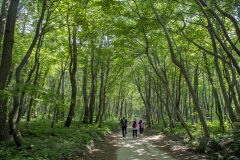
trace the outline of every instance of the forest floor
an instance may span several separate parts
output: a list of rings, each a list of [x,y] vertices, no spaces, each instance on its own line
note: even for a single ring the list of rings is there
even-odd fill
[[[138,138],[134,139],[132,137],[132,130],[129,126],[127,137],[123,138],[120,131],[115,132],[112,134],[106,137],[100,141],[95,142],[95,144],[91,146],[88,146],[88,152],[85,154],[83,159],[88,160],[147,160],[203,160],[208,159],[206,155],[201,154],[191,151],[187,146],[183,145],[182,140],[178,138],[174,137],[170,137],[162,135],[159,135],[157,131],[153,129],[146,129],[144,138],[142,139]]]

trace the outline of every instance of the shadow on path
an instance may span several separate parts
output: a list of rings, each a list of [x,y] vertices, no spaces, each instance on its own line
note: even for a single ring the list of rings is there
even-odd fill
[[[157,149],[155,145],[152,145],[149,141],[149,139],[155,138],[157,137],[152,136],[146,137],[142,139],[140,138],[134,138],[133,140],[132,133],[132,129],[130,128],[128,128],[128,133],[126,137],[122,137],[121,133],[119,133],[118,138],[118,148],[116,153],[117,155],[117,160],[175,160],[175,159],[171,157],[169,153],[161,150]]]
[[[128,133],[126,137],[122,137],[122,133],[119,131],[112,134],[104,138],[103,140],[95,142],[94,146],[88,146],[88,153],[82,159],[89,160],[205,160],[207,159],[205,155],[198,154],[190,151],[187,147],[181,144],[181,142],[173,138],[166,137],[162,135],[158,135],[157,133],[150,129],[146,131],[146,136],[142,139],[138,138],[132,139],[132,129],[128,126]]]

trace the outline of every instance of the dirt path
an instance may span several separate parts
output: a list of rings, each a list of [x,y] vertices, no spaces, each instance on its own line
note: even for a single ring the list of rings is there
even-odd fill
[[[89,147],[89,153],[85,155],[84,159],[89,160],[204,160],[206,159],[205,155],[198,154],[188,151],[188,148],[175,139],[169,138],[161,135],[157,135],[157,133],[151,130],[146,130],[146,136],[142,139],[139,138],[135,139],[132,138],[132,130],[129,126],[127,136],[123,138],[121,132],[116,132],[102,140],[97,142],[95,146]]]
[[[170,156],[169,153],[166,152],[158,149],[149,142],[149,140],[153,138],[152,136],[144,137],[146,138],[140,139],[139,137],[133,139],[132,134],[132,129],[130,128],[128,128],[128,132],[127,136],[123,138],[120,132],[118,135],[118,148],[116,153],[117,155],[117,160],[176,160]]]

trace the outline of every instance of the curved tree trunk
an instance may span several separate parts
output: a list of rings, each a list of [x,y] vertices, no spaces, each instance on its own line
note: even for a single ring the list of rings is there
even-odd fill
[[[225,131],[223,119],[221,106],[220,103],[219,98],[216,87],[215,88],[214,84],[210,70],[208,66],[206,55],[204,52],[203,54],[205,62],[208,75],[209,80],[211,84],[214,97],[215,101],[216,109],[217,107],[216,111],[217,117],[218,115],[220,125],[223,130],[223,132]]]
[[[215,55],[214,60],[214,63],[216,70],[222,92],[225,104],[226,109],[227,108],[229,115],[230,118],[232,122],[236,122],[237,120],[237,118],[234,112],[232,107],[228,96],[227,93],[222,76],[221,70],[219,66],[218,59]],[[218,51],[216,43],[215,38],[219,40],[216,34],[215,33],[214,29],[210,20],[207,14],[204,10],[202,7],[203,12],[206,17],[208,22],[209,28],[208,30],[209,32],[212,43],[213,51],[214,49],[214,54],[217,55],[218,55]],[[219,43],[221,43],[220,40]]]
[[[76,78],[77,64],[77,44],[76,40],[77,28],[74,28],[73,35],[73,43],[71,46],[70,34],[69,36],[69,46],[70,48],[73,47],[73,52],[70,52],[71,57],[70,72],[70,78],[72,89],[71,101],[70,106],[69,113],[65,123],[65,127],[70,127],[72,120],[72,119],[74,116],[74,112],[76,104],[77,89]],[[70,31],[68,32],[70,33]]]
[[[35,34],[31,44],[26,54],[16,69],[15,75],[16,81],[16,85],[15,89],[16,93],[19,93],[21,89],[20,90],[21,78],[21,72],[23,68],[27,62],[33,50],[34,46],[35,46],[39,36],[41,24],[42,24],[47,5],[47,0],[44,0],[43,3],[42,8],[41,15],[38,21]],[[21,104],[20,102],[20,98],[17,94],[13,96],[13,106],[12,110],[9,114],[9,124],[10,134],[12,134],[17,145],[17,146],[21,146],[22,144],[22,143],[18,134],[17,127],[18,126],[14,126],[14,122],[13,121],[19,106]]]
[[[180,68],[180,69],[183,74],[187,84],[192,96],[193,100],[194,103],[200,119],[200,121],[202,125],[204,132],[204,133],[206,137],[210,137],[210,133],[208,128],[204,117],[200,106],[199,101],[193,87],[189,77],[183,65],[177,60],[174,50],[172,42],[167,29],[165,25],[160,17],[157,12],[153,5],[152,0],[150,0],[150,4],[155,15],[159,23],[160,23],[164,30],[165,36],[167,40],[169,47],[170,52],[173,63]]]
[[[14,34],[16,19],[17,14],[17,10],[19,3],[20,0],[12,0],[9,7],[6,23],[6,27],[4,37],[5,37],[3,43],[2,59],[0,69],[0,91],[2,91],[4,90],[6,86],[6,82],[9,75],[9,73],[12,63],[12,52],[14,40]],[[7,114],[6,97],[4,96],[0,96],[0,141],[8,141],[9,138],[7,120]]]

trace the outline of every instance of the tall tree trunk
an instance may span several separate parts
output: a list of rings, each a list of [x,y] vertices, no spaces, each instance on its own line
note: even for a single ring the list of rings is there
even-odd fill
[[[12,63],[12,52],[14,40],[14,33],[16,20],[18,4],[19,4],[19,0],[11,0],[8,12],[6,23],[4,38],[3,45],[2,56],[0,70],[0,91],[4,91],[5,87],[6,87],[6,83]],[[8,126],[6,121],[7,119],[7,114],[6,97],[4,96],[0,96],[0,141],[8,141],[9,137],[8,130]]]
[[[85,60],[85,64],[83,70],[83,83],[82,90],[84,105],[84,115],[83,122],[84,124],[88,124],[89,116],[89,109],[88,102],[87,87],[87,74],[88,60],[86,56]]]
[[[94,64],[95,56],[94,45],[92,44],[92,50],[91,65],[91,74],[92,78],[91,83],[90,100],[89,105],[89,113],[90,111],[89,118],[89,124],[93,124],[94,110],[95,102],[96,86],[95,87],[97,76],[97,66],[95,71],[94,69]],[[91,42],[93,43],[95,42]]]
[[[103,87],[103,93],[102,102],[102,106],[103,110],[101,116],[100,114],[99,123],[99,128],[103,127],[102,126],[103,117],[106,109],[106,100],[107,86],[108,82],[109,70],[111,68],[109,68],[111,57],[111,55],[108,59],[106,67],[106,75],[103,77],[105,77],[105,81]],[[109,110],[110,112],[110,107]],[[112,114],[114,113],[113,111]]]
[[[116,108],[115,116],[118,116],[120,105],[121,96],[122,90],[122,78],[121,76],[120,88],[118,92],[118,97],[117,101]],[[121,116],[120,118],[122,118]]]
[[[56,94],[59,95],[60,95],[60,91],[61,89],[62,83],[64,83],[63,79],[64,77],[67,64],[68,59],[67,58],[65,65],[66,66],[63,66],[63,62],[62,61],[62,66],[60,78],[59,80],[57,89]],[[55,106],[54,113],[52,121],[51,128],[54,128],[54,124],[57,118],[57,115],[59,111],[59,107],[58,109],[59,106]]]
[[[71,60],[69,72],[70,74],[70,78],[72,89],[71,100],[69,112],[68,116],[65,122],[65,127],[70,127],[72,120],[72,119],[74,116],[74,112],[76,104],[77,88],[76,80],[77,62],[77,41],[76,39],[77,29],[78,28],[74,27],[73,32],[73,36],[72,45],[71,43],[70,28],[69,31],[69,48],[73,48],[69,51],[71,59]]]
[[[227,93],[222,76],[221,70],[219,66],[218,58],[216,57],[218,54],[217,46],[216,43],[214,35],[214,30],[211,22],[207,14],[206,13],[205,11],[204,13],[207,18],[209,27],[209,29],[208,30],[211,38],[213,50],[214,50],[214,54],[216,55],[214,58],[214,63],[216,70],[222,92],[225,104],[226,109],[227,108],[229,115],[230,118],[232,122],[236,122],[237,120],[237,118],[233,111],[229,98],[227,94]]]
[[[156,73],[157,75],[164,84],[167,84],[165,85],[167,92],[168,96],[169,96],[173,106],[174,106],[175,111],[177,115],[178,116],[181,123],[186,130],[191,140],[193,138],[189,129],[182,117],[179,111],[176,106],[176,104],[170,91],[168,82],[165,70],[161,66],[161,64],[159,64],[161,69],[164,74],[165,80],[164,80],[155,67],[151,58],[149,54],[149,41],[147,37],[147,36],[142,19],[141,14],[140,16],[139,10],[137,10],[137,13],[140,19],[141,23],[141,25],[144,36],[146,43],[145,52],[152,67]],[[162,22],[160,18],[156,12],[154,7],[153,6],[152,1],[150,0],[152,8],[154,12],[155,13],[158,20],[162,24],[164,29],[167,36],[166,36],[168,40],[170,40],[170,36],[169,38],[168,33],[165,26]],[[170,50],[173,51],[172,43],[170,43],[171,45]],[[182,70],[183,74],[187,72],[184,70]],[[136,2],[134,1],[136,5],[137,9],[138,9],[138,7]],[[140,90],[139,92],[142,98],[142,96]],[[204,117],[203,118],[202,116],[203,120],[205,120]],[[171,55],[173,54],[175,53],[171,53]],[[139,91],[139,86],[138,89]],[[144,100],[143,97],[142,99]]]
[[[182,63],[179,62],[176,57],[173,46],[172,42],[167,29],[165,25],[160,17],[157,12],[153,5],[152,0],[150,0],[150,4],[155,15],[159,23],[160,23],[164,30],[165,36],[167,40],[169,47],[170,52],[173,63],[179,67],[185,78],[187,84],[191,93],[193,100],[194,103],[198,113],[200,120],[201,123],[204,131],[204,133],[206,137],[210,137],[210,133],[204,117],[202,111],[200,107],[199,101],[195,92],[193,88],[192,84],[186,71]]]
[[[32,109],[34,97],[36,96],[35,93],[31,96],[30,101],[28,107],[27,118],[27,122],[30,122],[32,113]],[[39,68],[40,64],[38,59],[36,63],[37,63],[37,68],[33,84],[36,85],[37,85],[37,83],[39,80],[40,75],[39,72]]]
[[[231,96],[234,102],[236,112],[239,117],[240,115],[240,107],[237,99],[235,90],[234,89],[234,84],[230,77],[230,74],[228,68],[226,66],[225,62],[223,62],[223,66],[225,71],[226,77],[228,83],[229,89],[232,95],[233,96]],[[223,54],[221,50],[220,51],[220,52],[223,57]]]
[[[102,112],[102,104],[103,92],[104,78],[104,64],[102,64],[101,71],[101,83],[100,81],[101,85],[100,83],[99,95],[99,99],[98,112],[95,123],[97,123]]]
[[[15,76],[16,81],[16,85],[15,89],[16,93],[20,93],[20,85],[22,81],[21,78],[21,72],[23,68],[27,62],[39,37],[40,29],[42,23],[44,18],[44,14],[46,10],[47,4],[47,0],[44,0],[43,3],[42,8],[41,15],[38,21],[38,23],[36,29],[35,35],[29,48],[26,54],[16,69]],[[9,123],[10,134],[12,134],[14,138],[15,142],[17,146],[21,146],[22,144],[21,140],[18,134],[17,126],[14,126],[14,122],[13,121],[17,111],[20,104],[20,99],[18,95],[17,94],[13,96],[13,106],[12,110],[9,114],[9,119],[8,123]]]
[[[0,46],[3,46],[1,44],[2,44],[2,40],[4,32],[4,29],[6,21],[8,8],[9,2],[9,0],[3,0],[2,3],[1,12],[0,19]],[[2,54],[0,54],[0,61],[1,63]],[[3,47],[0,47],[1,48]]]
[[[233,65],[230,65],[232,74],[232,79],[233,87],[237,87],[236,88],[238,95],[238,100],[240,103],[240,87],[238,82],[237,79],[234,67]]]
[[[39,69],[40,65],[39,61],[41,46],[42,48],[42,43],[44,38],[44,34],[41,34],[39,38],[37,47],[35,55],[35,60],[33,68],[30,70],[27,80],[26,79],[25,84],[29,84],[35,70],[36,70],[36,73],[33,84],[36,85],[37,83],[37,82],[39,75]],[[16,122],[16,126],[18,126],[23,115],[24,115],[24,111],[26,111],[26,108],[23,102],[24,102],[25,95],[25,91],[22,91],[21,93],[19,109],[17,118]],[[31,108],[33,101],[33,97],[35,96],[31,96],[30,101],[30,103],[28,108],[28,110],[30,106]],[[37,67],[37,71],[36,69]]]
[[[215,88],[214,84],[210,70],[208,66],[206,55],[204,52],[203,54],[205,61],[207,71],[210,83],[211,83],[213,93],[215,101],[216,109],[216,113],[219,119],[219,121],[220,125],[223,130],[224,131],[225,131],[223,119],[221,106],[220,103],[219,98],[216,87]]]

